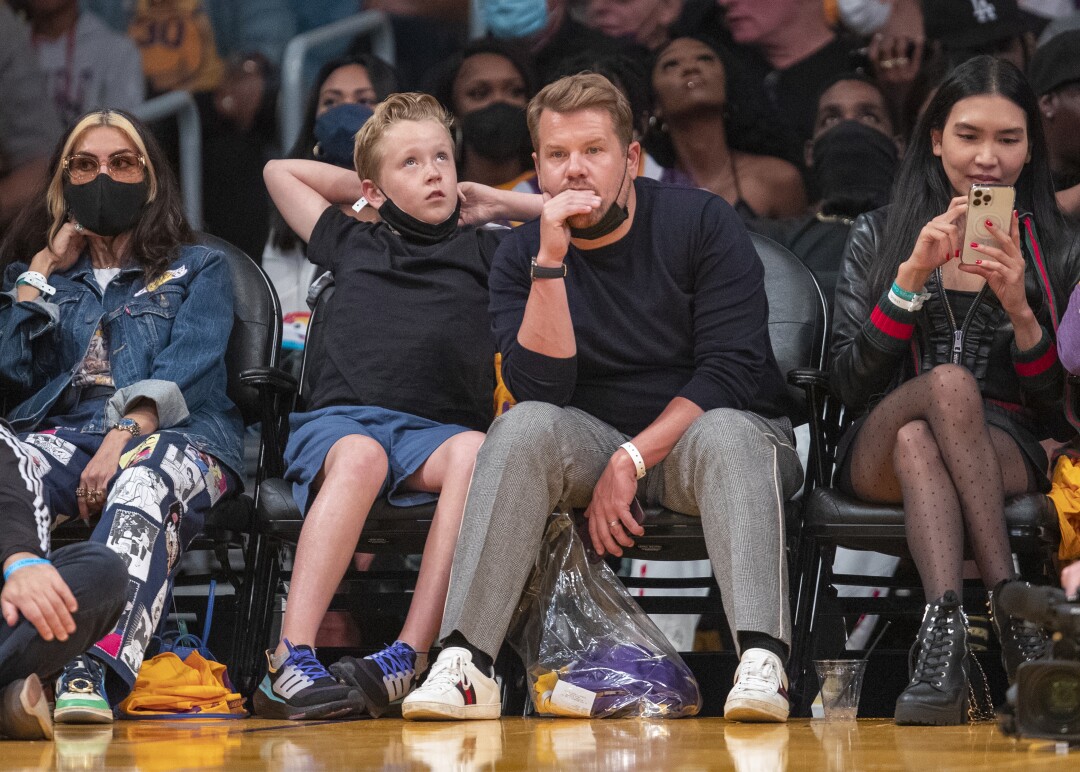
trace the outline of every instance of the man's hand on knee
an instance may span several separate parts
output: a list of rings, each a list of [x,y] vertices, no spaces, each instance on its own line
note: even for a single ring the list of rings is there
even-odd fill
[[[633,547],[634,541],[630,534],[640,536],[644,534],[644,529],[634,518],[630,508],[637,491],[636,466],[628,454],[620,448],[613,456],[595,486],[592,499],[585,513],[589,521],[589,531],[593,546],[598,555],[611,554],[617,556],[622,556],[622,547]]]
[[[33,625],[44,640],[49,641],[55,639],[64,641],[77,629],[72,615],[78,608],[77,601],[55,567],[46,562],[19,568],[10,574],[0,592],[0,609],[8,626],[13,627],[19,622],[20,613]]]

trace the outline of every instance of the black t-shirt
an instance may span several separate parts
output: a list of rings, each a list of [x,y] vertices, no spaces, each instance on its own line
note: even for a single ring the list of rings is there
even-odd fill
[[[309,410],[335,405],[372,405],[485,431],[493,418],[494,348],[488,312],[488,274],[493,254],[506,231],[463,227],[447,240],[433,245],[411,243],[382,223],[362,223],[344,214],[336,207],[329,207],[316,223],[308,248],[308,259],[334,274],[335,293],[321,312],[324,334],[315,371]]]

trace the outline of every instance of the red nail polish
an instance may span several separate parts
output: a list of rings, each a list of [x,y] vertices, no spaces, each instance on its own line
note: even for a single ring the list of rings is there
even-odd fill
[[[973,248],[978,248],[979,246],[980,245],[976,242],[971,242],[970,246]]]
[[[961,251],[962,250],[958,249],[955,252],[954,257],[960,257],[961,253]]]
[[[980,260],[976,260],[975,263],[977,265],[981,265],[982,263],[982,261]]]
[[[992,221],[986,219],[985,224],[988,227],[986,228],[991,228],[994,226],[993,225]]]

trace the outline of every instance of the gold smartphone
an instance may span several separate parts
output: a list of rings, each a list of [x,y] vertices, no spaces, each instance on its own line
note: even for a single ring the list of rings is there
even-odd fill
[[[1007,235],[1010,229],[1015,199],[1015,190],[1011,185],[977,183],[972,185],[968,197],[968,208],[961,262],[971,264],[983,256],[969,245],[973,242],[998,247],[998,242],[985,224],[989,220],[993,225],[993,230]]]

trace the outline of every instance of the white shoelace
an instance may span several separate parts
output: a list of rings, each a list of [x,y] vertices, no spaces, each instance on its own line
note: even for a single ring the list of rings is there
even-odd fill
[[[440,658],[432,667],[424,686],[429,688],[442,687],[453,687],[455,682],[464,678],[464,658],[459,655],[455,655],[445,662]]]

